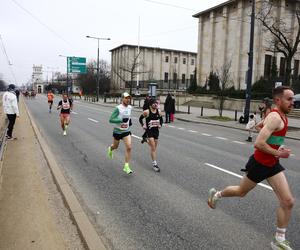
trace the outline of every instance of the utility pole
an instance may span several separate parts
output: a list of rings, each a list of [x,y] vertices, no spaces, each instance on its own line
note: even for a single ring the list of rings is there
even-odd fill
[[[250,30],[250,41],[248,57],[248,66],[247,77],[246,96],[246,101],[244,111],[244,122],[247,123],[249,119],[250,108],[251,96],[252,79],[253,67],[253,52],[254,36],[255,16],[255,0],[252,0],[252,8]]]

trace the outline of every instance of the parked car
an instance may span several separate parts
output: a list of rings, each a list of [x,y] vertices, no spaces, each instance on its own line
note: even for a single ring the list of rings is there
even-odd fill
[[[296,94],[294,97],[294,108],[300,108],[300,94]]]

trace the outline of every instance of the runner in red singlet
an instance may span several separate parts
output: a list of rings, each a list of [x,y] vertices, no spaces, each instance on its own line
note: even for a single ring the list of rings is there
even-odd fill
[[[291,250],[289,243],[285,238],[285,233],[290,219],[291,213],[294,203],[294,199],[289,187],[287,180],[283,171],[284,169],[279,162],[279,158],[288,158],[290,155],[290,150],[282,146],[283,145],[288,126],[288,120],[286,116],[293,108],[294,94],[292,90],[286,86],[279,86],[273,90],[273,98],[275,105],[275,107],[264,120],[263,126],[258,135],[255,142],[255,150],[254,155],[251,156],[244,170],[247,174],[242,179],[239,186],[229,186],[219,192],[213,188],[209,190],[208,206],[214,209],[216,207],[216,203],[223,197],[243,197],[259,183],[266,179],[273,189],[279,201],[279,207],[277,213],[277,227],[275,235],[271,245],[272,249],[286,249]]]

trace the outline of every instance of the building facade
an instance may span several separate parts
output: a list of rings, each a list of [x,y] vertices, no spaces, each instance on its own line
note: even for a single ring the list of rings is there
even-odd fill
[[[229,0],[219,5],[193,15],[193,17],[198,18],[198,44],[197,73],[198,85],[204,86],[206,82],[210,72],[216,72],[221,70],[223,65],[230,64],[230,73],[235,89],[246,89],[246,79],[248,67],[248,57],[250,37],[250,18],[252,7],[252,0]],[[253,68],[252,83],[260,79],[260,77],[266,77],[270,74],[271,68],[271,62],[273,59],[276,61],[279,77],[284,74],[285,66],[285,59],[283,53],[275,53],[271,51],[269,42],[271,38],[270,33],[265,30],[260,22],[255,19],[254,38],[254,49]],[[272,8],[272,15],[285,22],[287,28],[297,32],[297,19],[295,15],[295,11],[299,6],[299,1],[291,0],[270,0],[269,3],[276,3],[276,7]],[[260,0],[255,0],[255,13],[261,13],[265,7],[266,1]],[[298,75],[299,69],[299,55],[296,55],[292,62],[293,74]]]
[[[190,84],[192,78],[193,78],[196,67],[196,63],[197,53],[192,52],[168,49],[153,47],[149,47],[124,44],[111,50],[111,66],[112,70],[111,79],[112,84],[111,86],[112,90],[118,90],[132,87],[132,91],[148,88],[148,84],[153,82],[157,84],[160,89],[186,89]]]

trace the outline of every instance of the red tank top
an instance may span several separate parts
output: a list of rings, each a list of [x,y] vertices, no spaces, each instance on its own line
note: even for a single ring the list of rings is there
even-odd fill
[[[287,117],[283,117],[278,110],[274,109],[270,112],[277,112],[280,116],[282,120],[284,123],[284,127],[279,131],[273,132],[271,136],[267,139],[267,144],[271,146],[272,148],[277,149],[284,143],[284,138],[286,134],[288,127],[288,122]],[[255,160],[261,164],[270,167],[274,166],[279,160],[280,159],[274,156],[275,155],[268,154],[259,150],[260,149],[255,149],[254,156]]]

